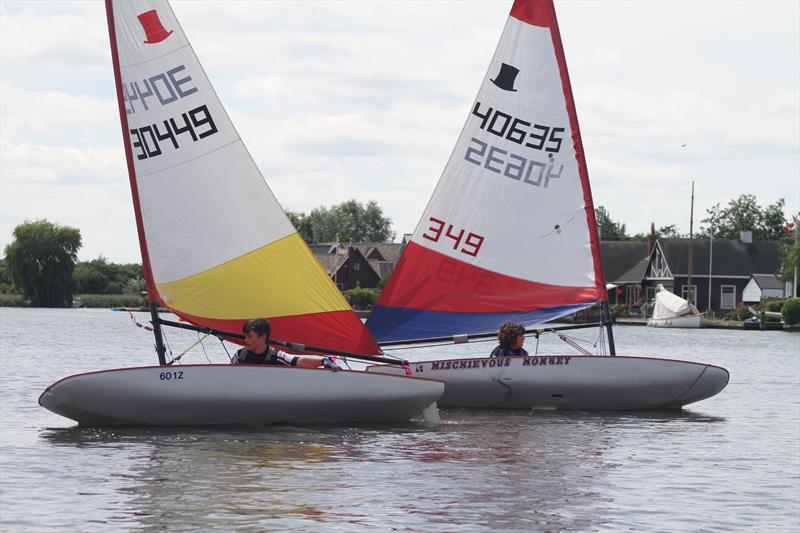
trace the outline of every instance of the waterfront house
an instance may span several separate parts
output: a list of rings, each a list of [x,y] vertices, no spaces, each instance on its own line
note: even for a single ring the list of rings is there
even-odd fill
[[[338,243],[323,243],[309,245],[315,257],[331,278],[339,289],[343,291],[355,288],[359,286],[363,288],[375,288],[381,278],[359,249],[355,245]]]

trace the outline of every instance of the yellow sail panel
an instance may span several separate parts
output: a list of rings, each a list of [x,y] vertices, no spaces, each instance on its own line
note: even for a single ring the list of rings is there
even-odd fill
[[[294,233],[219,266],[179,280],[157,285],[159,293],[168,306],[177,311],[198,317],[212,317],[216,319],[244,319],[256,317],[282,317],[351,309],[341,293],[330,280],[327,274],[298,234]]]

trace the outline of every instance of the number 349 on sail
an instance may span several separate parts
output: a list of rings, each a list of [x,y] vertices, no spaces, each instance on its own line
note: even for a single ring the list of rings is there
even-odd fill
[[[477,256],[484,241],[484,236],[469,232],[465,237],[466,229],[460,229],[457,234],[454,226],[434,217],[430,217],[429,220],[432,224],[421,237],[434,242],[447,242],[446,239],[452,240],[454,251],[463,243],[464,245],[459,251],[473,257]],[[447,227],[445,231],[445,224]]]

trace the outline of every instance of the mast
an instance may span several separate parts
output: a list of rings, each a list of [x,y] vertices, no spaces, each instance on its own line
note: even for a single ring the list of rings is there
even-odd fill
[[[694,179],[692,182],[691,204],[690,211],[690,228],[689,239],[688,262],[687,289],[688,301],[693,304],[692,291],[692,281],[693,259],[693,214],[694,192]]]
[[[588,227],[595,272],[595,288],[602,310],[602,321],[606,325],[610,354],[615,356],[615,350],[610,309],[602,260],[599,233],[595,213],[583,143],[573,94],[559,27],[553,2],[527,2],[523,0],[515,0],[510,14],[522,20],[541,22],[545,26],[551,26],[547,23],[552,21],[552,39],[562,83],[563,91],[572,132],[572,138],[584,199],[584,208]]]
[[[106,0],[107,21],[110,41],[120,121],[133,203],[144,273],[147,289],[147,294],[157,353],[160,365],[166,365],[166,359],[162,333],[158,315],[158,305],[160,301],[155,285],[152,272],[143,224],[131,144],[128,132],[128,124],[123,92],[114,18],[113,0]]]

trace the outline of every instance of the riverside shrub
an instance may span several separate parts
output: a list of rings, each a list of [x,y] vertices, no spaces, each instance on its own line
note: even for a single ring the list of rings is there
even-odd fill
[[[765,302],[766,311],[775,312],[781,312],[785,300],[779,299],[772,299]]]
[[[346,299],[354,309],[364,309],[371,308],[374,304],[380,292],[380,291],[376,289],[356,287],[356,288],[344,291],[343,293]]]
[[[787,324],[800,324],[800,297],[796,297],[785,300],[781,311],[783,320]]]

